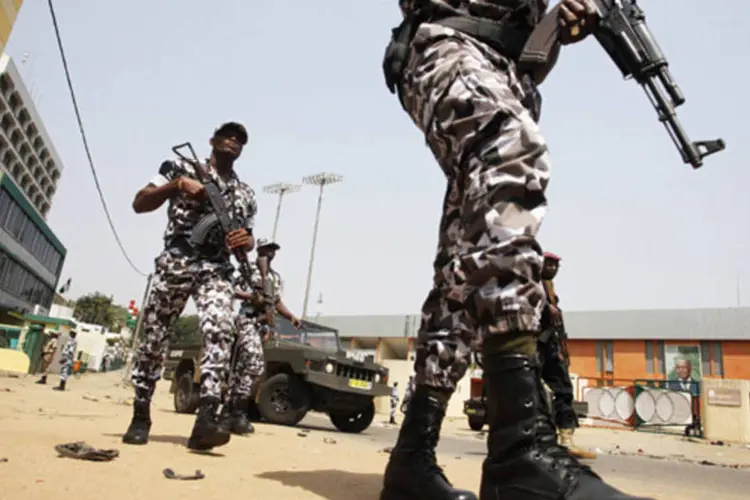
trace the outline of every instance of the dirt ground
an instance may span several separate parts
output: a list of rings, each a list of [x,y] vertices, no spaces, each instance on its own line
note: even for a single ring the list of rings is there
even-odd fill
[[[173,413],[167,382],[159,383],[152,416],[154,422],[149,445],[141,447],[124,446],[120,439],[130,420],[132,390],[119,386],[121,372],[103,375],[93,374],[71,379],[67,392],[52,391],[56,376],[45,386],[36,385],[31,377],[0,379],[0,499],[17,500],[76,496],[76,500],[113,500],[143,498],[236,498],[238,490],[245,490],[254,498],[356,500],[377,500],[382,482],[382,473],[388,456],[376,440],[357,439],[341,434],[257,424],[255,434],[248,437],[234,437],[229,444],[208,455],[191,453],[184,447],[195,417]],[[457,486],[478,490],[481,461],[441,453],[439,461]],[[83,440],[96,448],[117,449],[121,455],[112,461],[99,463],[58,457],[54,445]],[[161,472],[168,467],[180,474],[189,474],[199,468],[207,477],[198,481],[179,481],[166,479]],[[637,482],[604,474],[616,485],[636,494],[653,493]],[[660,491],[659,499],[685,498]]]

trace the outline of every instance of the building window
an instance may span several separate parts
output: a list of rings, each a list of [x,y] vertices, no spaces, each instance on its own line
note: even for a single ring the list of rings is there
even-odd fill
[[[596,357],[597,371],[600,373],[606,373],[610,374],[614,372],[614,347],[612,341],[606,340],[608,341],[596,341]]]
[[[701,360],[701,368],[703,376],[711,376],[711,351],[709,342],[702,341],[700,344]]]
[[[662,374],[666,374],[665,351],[665,346],[664,341],[659,340],[661,341],[657,341],[657,348],[656,352],[657,358],[657,373]]]
[[[654,345],[652,341],[647,340],[645,343],[646,370],[646,373],[650,374],[654,374],[656,366],[655,367],[654,352]]]
[[[598,373],[604,372],[604,359],[602,341],[595,341],[596,361],[596,369]]]
[[[719,377],[724,377],[723,364],[723,351],[721,342],[713,342],[712,349],[712,361],[713,375]]]
[[[51,306],[54,294],[54,290],[26,269],[4,252],[0,252],[0,286],[5,292],[18,298],[41,306],[47,308]]]

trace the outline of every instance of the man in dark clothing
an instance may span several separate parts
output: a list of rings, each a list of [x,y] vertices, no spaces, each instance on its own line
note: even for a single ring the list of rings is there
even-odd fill
[[[542,378],[553,394],[553,405],[555,420],[558,429],[560,445],[566,447],[573,456],[582,459],[596,459],[596,454],[576,447],[573,442],[574,431],[578,424],[578,420],[573,407],[574,392],[569,372],[569,361],[566,344],[567,340],[561,311],[559,307],[559,298],[555,293],[553,281],[558,273],[561,259],[556,255],[550,252],[545,252],[542,273],[542,278],[547,298],[547,302],[543,310],[541,319],[542,331],[538,344],[538,349],[542,370]]]

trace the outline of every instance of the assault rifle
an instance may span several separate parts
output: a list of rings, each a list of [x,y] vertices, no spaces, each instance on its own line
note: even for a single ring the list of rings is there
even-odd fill
[[[557,333],[561,349],[561,353],[563,357],[563,360],[569,367],[570,363],[570,359],[567,342],[568,339],[562,315],[556,318],[553,318],[551,327],[545,334],[549,335],[552,334]],[[558,303],[557,296],[554,289],[554,285],[552,280],[543,280],[543,284],[549,305],[558,308]]]
[[[212,211],[201,219],[192,231],[189,242],[194,247],[206,254],[216,253],[224,246],[223,237],[221,242],[212,241],[212,237],[219,229],[222,236],[226,236],[229,232],[244,228],[232,215],[221,193],[221,189],[209,175],[197,156],[191,144],[187,142],[173,147],[172,151],[184,161],[192,165],[200,182],[203,184],[207,199],[211,207]],[[234,249],[233,254],[238,263],[239,272],[249,286],[252,282],[252,270],[249,264],[246,251],[242,249]],[[181,150],[186,148],[190,151],[190,158],[183,154]]]
[[[689,164],[695,169],[701,166],[705,157],[725,149],[725,142],[721,139],[706,141],[691,141],[678,120],[675,109],[686,101],[682,92],[671,76],[666,59],[646,23],[645,14],[635,0],[592,0],[599,14],[599,22],[592,33],[627,80],[632,78],[642,86],[680,154],[684,163]],[[556,62],[559,47],[559,36],[558,7],[554,7],[545,17],[531,35],[519,60],[519,65],[527,68],[540,84]],[[579,27],[572,27],[571,34],[575,36]]]

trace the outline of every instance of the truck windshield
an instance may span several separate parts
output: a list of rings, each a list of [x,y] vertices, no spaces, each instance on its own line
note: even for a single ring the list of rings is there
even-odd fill
[[[286,341],[304,344],[327,352],[336,353],[340,351],[340,346],[338,337],[336,332],[315,331],[313,332],[302,329],[293,332],[288,332],[280,333],[278,339]]]

